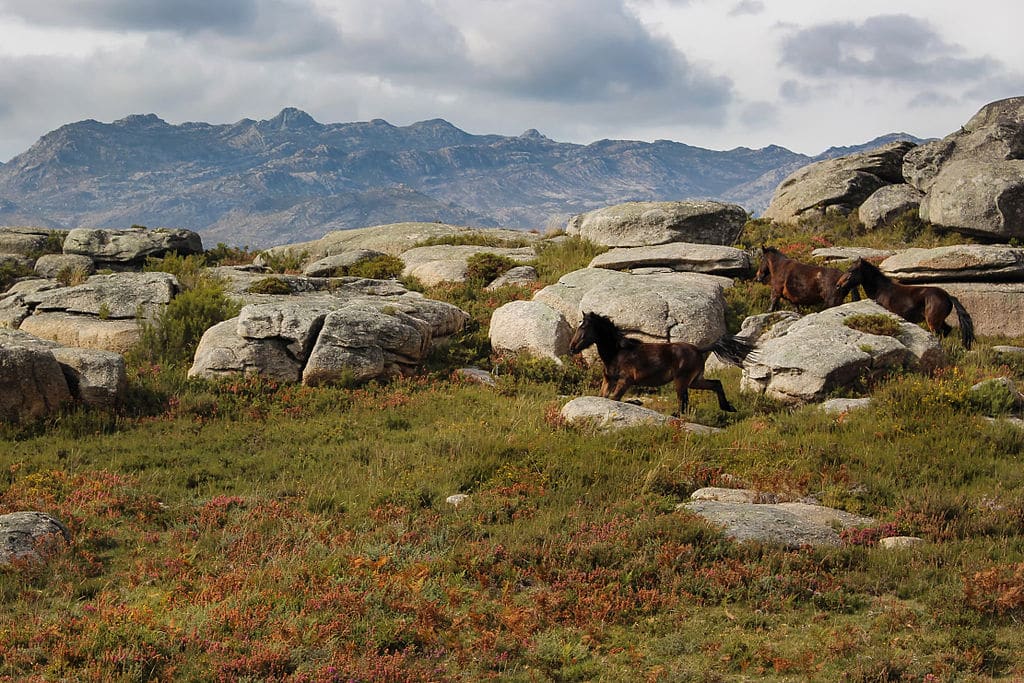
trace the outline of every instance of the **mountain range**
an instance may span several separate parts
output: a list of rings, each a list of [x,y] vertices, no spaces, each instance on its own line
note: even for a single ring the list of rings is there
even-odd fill
[[[299,109],[287,108],[269,120],[244,119],[233,124],[185,123],[173,126],[155,115],[132,115],[109,124],[88,120],[67,124],[43,136],[31,148],[0,166],[0,224],[53,227],[126,227],[133,224],[190,228],[202,235],[205,244],[222,243],[256,248],[318,238],[328,231],[412,220],[539,230],[563,226],[569,215],[620,202],[711,198],[737,203],[756,215],[765,209],[778,182],[807,163],[867,149],[898,139],[921,140],[905,133],[893,133],[854,147],[834,147],[812,158],[777,146],[716,151],[671,141],[602,140],[586,145],[553,141],[532,128],[519,136],[473,135],[439,118],[399,127],[379,119],[364,122],[321,124]]]

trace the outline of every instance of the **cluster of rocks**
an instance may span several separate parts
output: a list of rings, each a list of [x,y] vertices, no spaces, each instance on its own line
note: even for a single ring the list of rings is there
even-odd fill
[[[221,268],[237,296],[247,301],[238,316],[211,327],[201,338],[189,376],[206,378],[234,374],[257,374],[282,381],[315,385],[341,380],[357,382],[405,374],[424,360],[433,346],[460,331],[469,316],[456,306],[424,297],[395,282],[351,277],[318,279],[301,276],[287,278],[301,293],[286,295],[250,295],[245,284],[266,276],[239,269]],[[227,270],[235,271],[227,278]]]
[[[71,347],[18,330],[0,329],[0,419],[13,422],[40,417],[55,411],[64,404],[73,401],[92,406],[109,407],[116,405],[123,397],[127,384],[124,358],[117,352]]]
[[[868,152],[819,162],[797,170],[779,185],[763,217],[782,223],[793,223],[830,213],[849,214],[856,211],[861,222],[872,229],[908,211],[917,211],[922,219],[941,227],[994,240],[1005,240],[1024,237],[1024,96],[989,103],[958,130],[943,138],[917,146],[909,142],[896,142]]]

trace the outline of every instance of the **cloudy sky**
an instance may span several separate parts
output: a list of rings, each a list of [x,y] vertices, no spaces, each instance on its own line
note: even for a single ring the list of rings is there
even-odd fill
[[[557,140],[586,143],[603,138],[675,140],[716,150],[777,144],[811,155],[833,145],[859,144],[889,131],[940,137],[956,129],[988,101],[1024,94],[1024,4],[1016,0],[539,0],[0,0],[0,161],[6,161],[59,125],[88,118],[109,122],[134,113],[154,113],[171,123],[271,118],[284,106],[300,107],[322,123],[383,118],[398,126],[439,116],[472,133],[518,134],[532,127]]]

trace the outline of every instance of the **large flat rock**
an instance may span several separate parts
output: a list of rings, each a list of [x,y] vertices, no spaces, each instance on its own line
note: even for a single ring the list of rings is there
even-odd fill
[[[837,529],[875,525],[874,519],[818,505],[797,502],[777,503],[752,503],[715,500],[692,500],[680,506],[723,528],[726,535],[738,541],[751,541],[782,545],[787,547],[814,546],[839,546],[842,541]]]

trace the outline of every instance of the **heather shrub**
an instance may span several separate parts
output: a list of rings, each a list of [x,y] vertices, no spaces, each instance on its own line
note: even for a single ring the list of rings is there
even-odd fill
[[[287,295],[292,294],[292,290],[289,284],[283,279],[276,277],[266,277],[254,282],[247,288],[246,292],[257,294],[264,294]]]
[[[340,268],[336,270],[335,276],[348,276],[375,279],[392,279],[400,276],[404,268],[404,263],[399,257],[390,255],[381,255],[358,262],[350,266]]]
[[[87,269],[81,266],[64,266],[55,274],[55,279],[64,286],[73,286],[83,284],[89,277],[89,273]]]
[[[237,315],[242,305],[226,296],[220,283],[207,279],[190,289],[182,291],[160,310],[152,321],[142,320],[142,335],[139,343],[130,355],[130,360],[137,364],[142,362],[172,364],[191,361],[199,341],[205,331],[217,323]]]
[[[594,257],[607,251],[607,247],[599,245],[579,236],[571,236],[552,242],[543,242],[537,245],[537,256],[533,264],[537,270],[541,283],[550,284],[555,282],[564,274],[586,267]]]
[[[143,267],[143,272],[164,272],[174,275],[183,289],[187,290],[200,286],[207,277],[205,270],[207,263],[204,255],[196,254],[181,256],[176,253],[171,253],[161,258],[148,257]]]
[[[305,251],[296,251],[292,249],[286,249],[281,251],[271,252],[260,252],[265,266],[275,273],[281,273],[296,274],[301,272],[305,264],[309,259],[309,254]]]
[[[897,337],[901,330],[900,323],[890,316],[882,314],[859,314],[847,317],[843,320],[843,324],[847,327],[868,334]]]
[[[482,252],[470,256],[467,260],[467,278],[471,281],[482,286],[492,281],[508,270],[520,264],[509,257],[487,252]]]
[[[224,266],[241,265],[251,264],[256,253],[250,251],[248,246],[240,247],[230,246],[220,241],[213,249],[209,249],[204,252],[204,256],[208,264]]]

